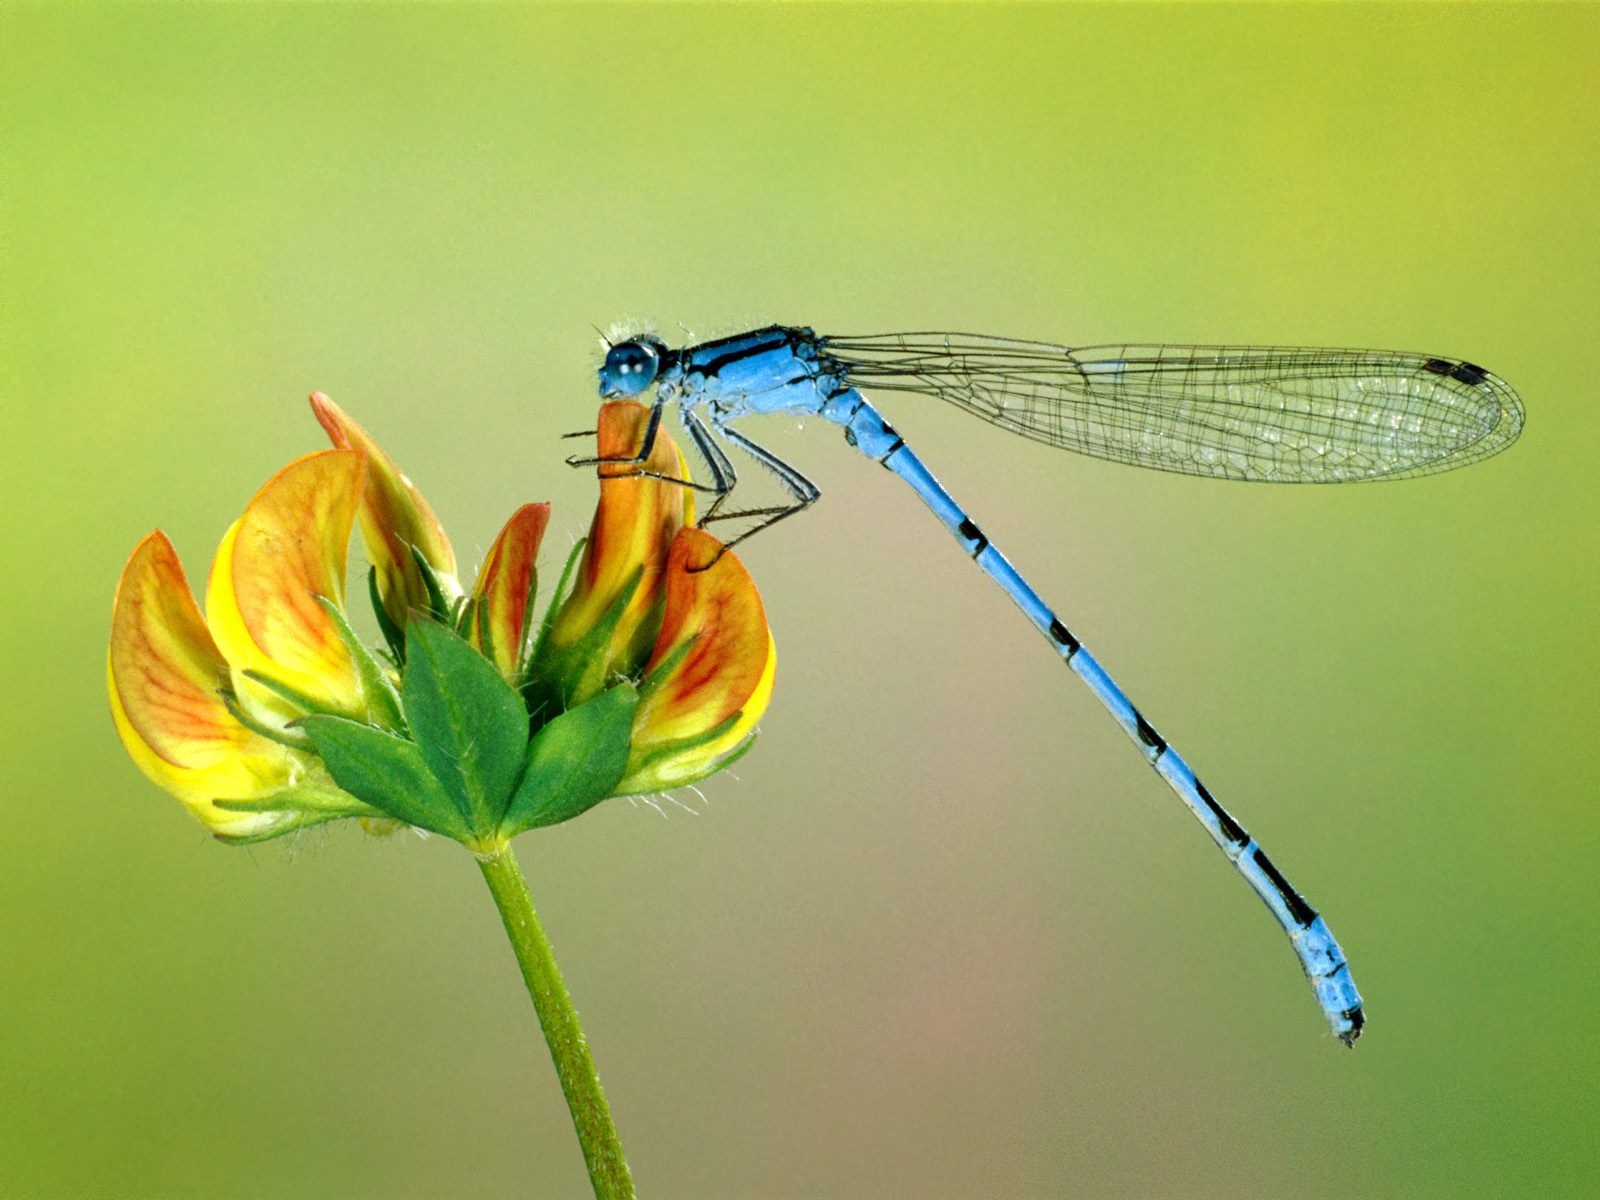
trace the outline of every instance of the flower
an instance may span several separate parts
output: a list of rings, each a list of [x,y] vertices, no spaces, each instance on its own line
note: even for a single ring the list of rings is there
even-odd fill
[[[535,620],[536,558],[551,513],[548,504],[524,504],[490,546],[470,593],[459,585],[451,545],[431,507],[369,435],[325,396],[315,394],[311,406],[336,447],[291,462],[258,491],[218,546],[201,615],[170,541],[158,530],[139,543],[124,570],[113,607],[107,684],[116,729],[134,762],[224,841],[259,841],[312,823],[357,816],[373,830],[400,822],[452,836],[480,853],[492,853],[519,831],[572,818],[608,797],[667,790],[712,774],[746,751],[771,695],[776,657],[759,595],[744,566],[713,537],[695,527],[682,454],[662,431],[643,466],[602,461],[599,502],[588,538],[574,549],[545,619]],[[358,520],[372,567],[368,586],[386,650],[374,652],[354,633],[344,597],[349,539]],[[649,411],[633,401],[602,405],[596,436],[602,460],[625,459],[638,451]]]
[[[723,768],[748,749],[755,724],[766,709],[775,679],[776,651],[758,592],[742,563],[731,553],[720,554],[720,543],[702,530],[684,527],[673,538],[665,571],[666,594],[662,624],[643,674],[646,681],[634,719],[629,765],[618,790],[624,794],[663,791],[687,784]],[[690,564],[709,563],[704,570],[690,571]]]
[[[269,796],[315,773],[315,759],[251,729],[234,716],[225,697],[230,670],[195,604],[174,548],[160,531],[148,535],[135,549],[123,573],[115,599],[108,667],[109,696],[114,720],[128,752],[150,778],[176,796],[220,838],[245,841],[273,833],[294,819],[292,813],[235,810],[218,806],[218,798],[246,801]]]
[[[369,468],[359,513],[364,541],[376,573],[377,588],[388,618],[397,627],[402,626],[411,608],[425,608],[434,597],[429,592],[430,581],[447,586],[453,595],[459,594],[454,554],[444,529],[422,495],[370,436],[323,393],[311,394],[312,410],[336,447],[359,450],[368,458]]]
[[[519,684],[529,649],[528,639],[534,628],[531,616],[536,580],[536,555],[551,513],[548,503],[523,505],[505,525],[485,558],[472,594],[473,608],[467,634],[473,647],[492,661],[510,684]]]
[[[573,589],[555,613],[543,647],[545,678],[562,689],[561,704],[578,702],[599,691],[609,676],[635,668],[649,652],[661,621],[667,560],[678,532],[694,520],[693,490],[659,477],[687,479],[687,462],[670,438],[659,433],[646,461],[637,467],[602,461],[599,467],[600,496]],[[636,401],[603,403],[597,430],[597,455],[603,460],[635,456],[646,433],[650,410]]]
[[[277,715],[286,720],[308,709],[335,711],[354,717],[368,715],[369,703],[353,649],[341,635],[337,611],[343,608],[347,547],[368,471],[366,456],[353,450],[333,450],[305,456],[284,468],[260,490],[223,537],[212,566],[206,596],[209,630],[229,668],[232,685],[265,720]]]

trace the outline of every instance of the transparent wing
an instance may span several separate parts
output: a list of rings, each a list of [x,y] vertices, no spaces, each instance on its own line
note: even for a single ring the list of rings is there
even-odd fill
[[[952,332],[819,338],[818,360],[852,385],[870,391],[898,390],[931,394],[1022,436],[1100,458],[1180,473],[1245,480],[1316,483],[1406,477],[1454,469],[1497,453],[1516,440],[1524,422],[1521,400],[1504,381],[1472,363],[1422,354],[1374,350],[1200,346],[1113,345],[1075,348]]]

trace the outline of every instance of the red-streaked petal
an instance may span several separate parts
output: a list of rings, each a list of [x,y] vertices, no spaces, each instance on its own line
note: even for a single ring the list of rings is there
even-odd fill
[[[241,518],[226,533],[214,560],[207,591],[207,620],[218,647],[235,671],[257,670],[337,711],[355,715],[364,711],[358,672],[332,618],[316,600],[320,596],[342,607],[348,543],[367,474],[365,456],[356,450],[330,450],[306,456],[281,469],[252,499]]]
[[[619,792],[664,790],[703,776],[749,735],[769,703],[775,676],[775,650],[760,597],[747,570],[734,554],[724,552],[711,568],[695,571],[687,569],[716,559],[722,543],[702,530],[684,527],[673,541],[666,576],[666,605],[662,626],[644,676],[689,645],[661,682],[654,681],[635,714],[630,771]],[[664,754],[673,744],[704,737],[735,716],[730,726],[708,742]]]
[[[218,692],[228,681],[228,666],[206,628],[171,542],[159,531],[148,535],[135,549],[122,573],[114,601],[108,662],[108,691],[114,721],[127,752],[150,779],[182,800],[198,818],[224,836],[246,836],[264,831],[284,818],[284,814],[230,812],[216,807],[213,799],[254,799],[287,783],[293,768],[293,752],[246,729],[230,715]]]
[[[421,493],[366,431],[323,393],[313,393],[310,400],[313,411],[337,448],[359,450],[367,456],[368,470],[359,517],[368,555],[376,570],[386,610],[397,627],[403,628],[410,609],[426,607],[429,596],[411,552],[413,546],[450,588],[456,581],[456,559],[444,529]]]
[[[488,655],[508,681],[516,682],[517,658],[529,620],[528,601],[538,550],[551,514],[549,503],[523,505],[504,526],[484,561],[472,594],[477,606],[469,634],[471,644],[484,653],[483,634],[487,629],[489,644]]]
[[[685,458],[665,430],[658,429],[649,458],[643,464],[603,463],[599,466],[600,497],[573,592],[555,617],[551,641],[558,646],[573,644],[600,621],[636,572],[642,572],[641,581],[616,628],[606,657],[605,672],[633,673],[646,654],[655,633],[654,619],[661,596],[667,553],[678,530],[694,518],[692,491],[680,484],[641,475],[641,470],[674,479],[688,479]],[[597,455],[604,459],[630,457],[639,451],[648,423],[651,408],[634,401],[614,401],[600,406],[597,434]]]

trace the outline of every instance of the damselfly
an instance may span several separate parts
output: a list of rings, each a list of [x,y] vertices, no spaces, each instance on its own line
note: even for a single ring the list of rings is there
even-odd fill
[[[1522,402],[1507,384],[1481,367],[1458,359],[1391,351],[1205,346],[1120,345],[1079,348],[953,333],[821,337],[809,329],[776,326],[676,350],[654,337],[635,337],[611,346],[599,371],[602,397],[635,396],[654,385],[655,403],[638,456],[610,462],[642,463],[650,451],[665,405],[675,400],[685,428],[710,471],[709,482],[678,481],[714,496],[700,523],[742,517],[754,523],[728,546],[818,500],[820,491],[806,476],[732,426],[746,415],[781,412],[815,414],[843,427],[848,443],[904,479],[1106,707],[1147,760],[1200,821],[1287,934],[1335,1035],[1351,1046],[1364,1026],[1363,1006],[1343,952],[1324,921],[975,523],[857,388],[934,395],[1014,433],[1091,456],[1179,473],[1253,481],[1324,483],[1403,478],[1455,469],[1499,452],[1517,438],[1523,422]],[[724,512],[738,476],[723,444],[733,445],[773,472],[790,495],[789,503]]]

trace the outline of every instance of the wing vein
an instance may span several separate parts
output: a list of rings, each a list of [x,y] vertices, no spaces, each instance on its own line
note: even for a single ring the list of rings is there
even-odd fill
[[[1438,356],[1384,350],[1124,344],[1074,348],[967,334],[922,333],[820,338],[817,357],[823,369],[860,388],[932,395],[1021,436],[1099,458],[1185,474],[1263,481],[1324,483],[1408,477],[1455,469],[1501,451],[1518,437],[1524,420],[1522,402],[1504,381],[1469,362]]]

